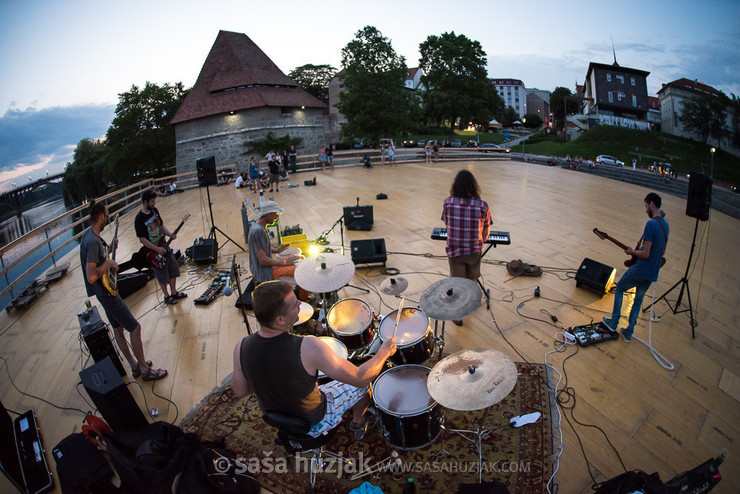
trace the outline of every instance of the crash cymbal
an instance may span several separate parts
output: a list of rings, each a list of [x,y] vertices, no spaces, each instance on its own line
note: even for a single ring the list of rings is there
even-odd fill
[[[297,284],[302,288],[308,291],[317,293],[330,292],[337,290],[345,286],[352,278],[355,272],[355,266],[351,259],[339,254],[331,253],[322,253],[300,260],[297,265],[294,276]]]
[[[399,295],[405,291],[408,287],[408,282],[405,278],[399,277],[391,277],[386,279],[381,283],[380,288],[381,292],[387,295]]]
[[[427,288],[423,293],[420,300],[420,308],[430,318],[438,320],[459,320],[473,312],[481,304],[482,291],[475,281],[464,278],[453,277],[439,280]]]
[[[433,399],[443,406],[454,410],[465,411],[484,409],[504,399],[513,389],[517,380],[517,372],[516,365],[504,354],[495,350],[463,350],[445,358],[435,365],[428,377],[427,382],[428,390]]]
[[[299,319],[294,324],[294,326],[305,323],[307,321],[313,316],[314,312],[314,308],[309,304],[305,302],[301,302],[299,310]]]

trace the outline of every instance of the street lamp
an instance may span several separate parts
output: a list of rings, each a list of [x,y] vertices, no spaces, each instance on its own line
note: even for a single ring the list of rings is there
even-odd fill
[[[524,140],[522,140],[522,154],[524,155],[524,159],[526,162],[525,147],[525,146],[526,136]],[[525,126],[525,130],[526,128],[526,117],[523,117],[522,119],[523,125]],[[526,129],[525,131],[526,133]]]
[[[713,147],[710,148],[711,156],[710,177],[711,178],[713,178],[713,162],[715,151],[717,150]]]

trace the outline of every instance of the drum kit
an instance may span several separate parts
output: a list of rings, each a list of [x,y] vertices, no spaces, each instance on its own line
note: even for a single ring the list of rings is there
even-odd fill
[[[397,336],[397,351],[388,359],[388,368],[377,377],[373,385],[373,398],[379,417],[382,432],[389,446],[401,450],[415,450],[430,446],[440,435],[443,429],[449,430],[476,444],[479,455],[479,480],[482,480],[482,441],[491,431],[483,427],[489,408],[504,399],[514,388],[517,378],[516,365],[502,353],[494,350],[465,350],[442,358],[444,343],[444,322],[468,316],[480,306],[483,294],[479,285],[474,281],[462,278],[448,278],[437,281],[424,291],[418,307],[402,307],[381,317],[363,300],[352,298],[337,300],[335,292],[348,284],[354,274],[355,267],[351,260],[338,254],[326,253],[299,261],[294,275],[298,285],[309,291],[321,294],[320,312],[325,315],[325,326],[331,336],[321,337],[337,355],[358,365],[375,354],[383,341]],[[484,410],[478,430],[449,429],[444,426],[443,407],[458,411]],[[398,277],[389,277],[380,284],[380,292],[398,297],[408,288],[408,280]],[[434,354],[435,347],[439,349],[439,361],[432,368],[425,366]],[[437,336],[437,321],[442,321],[442,336]],[[434,331],[431,326],[430,319],[435,319]],[[321,373],[320,380],[330,379]],[[464,434],[474,434],[473,440]]]

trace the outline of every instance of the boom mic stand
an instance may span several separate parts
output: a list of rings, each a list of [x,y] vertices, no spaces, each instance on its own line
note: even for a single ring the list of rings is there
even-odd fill
[[[210,232],[207,238],[212,238],[217,241],[215,232],[218,231],[229,240],[219,247],[219,249],[225,245],[230,241],[238,247],[244,252],[245,250],[243,247],[231,238],[222,230],[215,225],[212,209],[212,204],[210,194],[209,187],[210,186],[206,185],[209,212],[210,214],[211,225]]]
[[[689,312],[692,332],[692,338],[695,338],[695,330],[696,322],[694,318],[694,313],[690,293],[688,281],[688,276],[694,252],[699,220],[697,217],[690,252],[684,276],[656,300],[647,307],[642,310],[643,313],[652,308],[659,301],[664,300],[674,314]],[[671,307],[671,302],[665,297],[680,285],[681,286],[675,306]],[[680,305],[681,307],[684,290],[686,291],[688,302],[688,309],[679,310]]]
[[[326,240],[326,236],[333,231],[338,224],[340,228],[341,248],[341,254],[344,255],[344,251],[345,249],[344,245],[343,224],[344,226],[343,216],[340,216],[338,220],[328,229],[320,235],[317,239],[316,243],[320,245],[328,245],[328,241]],[[347,287],[351,287],[362,291],[366,293],[370,293],[370,290],[355,285],[347,284],[343,286]]]

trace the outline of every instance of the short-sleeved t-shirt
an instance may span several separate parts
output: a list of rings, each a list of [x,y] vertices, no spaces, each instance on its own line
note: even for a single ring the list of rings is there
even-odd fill
[[[669,232],[669,226],[665,219],[659,216],[650,220],[646,223],[643,235],[643,240],[651,242],[650,254],[647,259],[638,259],[632,268],[634,274],[645,280],[657,281],[662,259],[665,249]]]
[[[86,291],[88,296],[105,296],[107,293],[99,280],[92,284],[89,283],[86,273],[86,265],[89,263],[94,263],[96,267],[101,265],[106,259],[105,247],[103,241],[100,236],[96,235],[90,228],[82,235],[80,246],[80,257],[83,275]]]
[[[163,223],[158,211],[156,208],[152,208],[149,214],[139,211],[135,218],[135,229],[137,237],[141,237],[146,238],[154,244],[159,246],[159,242],[163,239],[164,235],[162,228]]]
[[[248,237],[249,259],[249,266],[256,283],[272,280],[272,266],[262,266],[259,262],[257,254],[260,250],[264,250],[268,257],[272,257],[269,235],[266,229],[256,222],[250,224]]]

